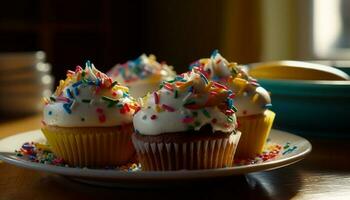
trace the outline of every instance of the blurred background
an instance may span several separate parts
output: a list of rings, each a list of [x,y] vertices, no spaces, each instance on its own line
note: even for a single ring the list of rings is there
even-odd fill
[[[99,67],[106,70],[118,62],[123,62],[135,58],[144,52],[153,53],[160,59],[174,65],[178,71],[186,71],[188,63],[195,59],[209,56],[212,49],[219,49],[228,59],[243,63],[274,59],[328,59],[332,57],[348,57],[348,53],[336,56],[329,53],[330,48],[338,47],[345,48],[350,46],[349,28],[350,18],[347,10],[350,6],[350,2],[339,0],[328,1],[320,0],[290,0],[280,1],[272,0],[260,1],[228,0],[206,1],[197,0],[185,1],[138,0],[128,1],[97,0],[93,1],[77,0],[73,1],[61,0],[14,0],[2,2],[0,9],[0,52],[43,50],[46,54],[46,60],[54,66],[53,73],[59,79],[64,76],[65,70],[90,59]]]
[[[52,86],[65,76],[66,71],[84,63],[89,58],[101,71],[106,71],[114,65],[137,57],[143,53],[151,53],[156,55],[158,59],[174,66],[177,72],[185,72],[188,68],[188,64],[197,59],[210,56],[212,50],[217,49],[229,60],[244,64],[272,60],[290,59],[301,60],[346,60],[350,58],[350,1],[342,0],[267,0],[263,1],[257,0],[248,1],[242,0],[217,0],[213,1],[193,0],[186,1],[168,0],[132,0],[128,1],[94,0],[90,1],[82,0],[12,0],[1,2],[0,11],[0,85],[0,96],[6,96],[2,101],[24,103],[16,98],[11,99],[21,87],[23,96],[33,95],[41,87],[40,96],[47,94]],[[35,77],[28,76],[28,66],[35,66]],[[11,79],[10,74],[21,74],[24,70],[23,77]],[[24,89],[17,83],[28,83]],[[22,52],[19,54],[9,54],[9,52]],[[2,115],[7,110],[2,107]],[[10,71],[17,67],[17,71]]]
[[[228,0],[204,1],[199,0],[181,1],[141,0],[123,1],[101,0],[90,1],[78,0],[73,1],[61,0],[14,0],[2,2],[0,9],[0,52],[18,52],[43,50],[46,54],[46,60],[53,65],[52,73],[56,76],[57,80],[63,78],[66,70],[84,62],[89,59],[102,69],[107,70],[116,63],[135,58],[144,52],[155,54],[160,60],[164,60],[173,65],[181,72],[187,69],[188,63],[200,57],[208,57],[213,49],[218,49],[230,60],[242,63],[247,63],[275,59],[313,59],[348,58],[348,50],[342,51],[342,54],[329,52],[335,48],[344,49],[350,47],[349,31],[350,17],[347,10],[350,6],[349,1],[339,0],[328,1],[320,0],[287,0],[283,1],[273,0],[260,1]]]

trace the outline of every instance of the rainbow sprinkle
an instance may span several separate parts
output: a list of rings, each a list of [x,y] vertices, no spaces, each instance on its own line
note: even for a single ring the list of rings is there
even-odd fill
[[[164,104],[162,104],[162,108],[170,112],[174,112],[176,110],[172,107]]]
[[[45,98],[44,103],[46,106],[50,104],[56,103],[60,103],[64,111],[68,114],[72,114],[75,107],[79,106],[79,104],[87,104],[94,105],[100,102],[95,98],[89,99],[81,98],[80,93],[81,87],[87,87],[91,88],[92,95],[97,95],[101,93],[100,99],[104,102],[107,108],[115,108],[119,109],[120,113],[125,114],[139,109],[139,105],[133,98],[129,96],[128,92],[129,92],[128,88],[123,86],[119,85],[117,81],[112,81],[112,79],[105,74],[97,70],[91,62],[87,61],[85,65],[85,69],[79,66],[76,67],[75,71],[69,70],[67,72],[67,77],[65,80],[61,80],[55,92],[49,99]],[[103,113],[99,113],[98,116],[99,122],[102,123],[106,122],[106,117]],[[130,98],[131,101],[126,102],[128,103],[123,103],[119,99],[122,98]],[[85,119],[92,116],[83,116],[84,120]]]
[[[47,164],[58,166],[66,166],[61,158],[57,158],[51,151],[49,147],[49,146],[37,143],[31,142],[27,142],[23,144],[19,150],[15,150],[16,156],[21,157],[32,162]]]
[[[212,116],[211,115],[206,108],[213,107],[217,107],[221,112],[227,116],[227,122],[221,123],[221,126],[225,126],[227,128],[235,121],[233,115],[236,111],[233,100],[234,94],[224,85],[209,80],[199,71],[194,69],[190,72],[184,73],[177,76],[172,80],[168,81],[163,81],[159,90],[166,90],[164,94],[169,94],[173,93],[170,97],[176,99],[180,96],[182,97],[181,101],[183,102],[182,106],[192,111],[199,111],[211,121]],[[170,112],[174,112],[177,110],[172,105],[162,104],[160,91],[157,91],[147,95],[141,100],[143,107],[148,107],[143,103],[147,102],[150,97],[153,98],[155,105],[153,108],[157,113],[165,111]],[[182,118],[182,123],[185,123],[190,130],[201,125],[197,119],[199,116],[184,116]],[[150,117],[153,121],[156,119],[155,115]],[[204,94],[206,97],[202,98]],[[204,98],[206,101],[202,102]]]
[[[26,142],[18,149],[20,150],[15,150],[16,156],[21,159],[32,162],[49,165],[64,167],[71,167],[65,163],[63,159],[56,156],[54,154],[51,150],[49,145],[35,142]],[[235,165],[237,166],[252,165],[261,163],[276,159],[277,159],[281,156],[284,156],[291,153],[297,149],[297,146],[293,145],[288,142],[284,145],[272,143],[268,141],[264,150],[262,154],[257,155],[255,158],[245,159],[239,159],[235,158]],[[125,165],[112,167],[108,166],[100,168],[98,169],[112,170],[116,170],[128,172],[142,171],[142,166],[138,163],[129,163]],[[89,169],[84,167],[83,169]]]
[[[193,122],[194,120],[194,118],[192,117],[186,117],[182,119],[182,122],[187,124]]]
[[[153,92],[154,98],[154,100],[155,104],[159,104],[159,96],[157,92]]]
[[[127,83],[145,79],[150,78],[159,78],[162,76],[167,77],[167,76],[171,77],[175,76],[175,72],[173,71],[173,67],[166,64],[166,62],[157,62],[156,57],[153,55],[146,56],[145,54],[141,55],[141,56],[134,60],[130,60],[123,64],[118,64],[110,70],[107,74],[114,77],[121,76],[125,83]]]
[[[281,156],[282,155],[283,156],[291,153],[297,149],[297,146],[290,146],[292,145],[288,142],[285,143],[285,145],[276,144],[270,143],[269,138],[266,144],[266,145],[266,146],[262,154],[257,155],[255,158],[245,159],[239,159],[235,158],[235,161],[236,165],[245,165],[256,164],[264,162],[275,159]]]
[[[232,62],[230,63],[220,55],[218,50],[214,50],[209,58],[200,59],[192,63],[188,68],[201,72],[204,77],[211,80],[217,81],[219,83],[213,82],[218,88],[226,89],[226,86],[228,86],[235,89],[236,94],[232,94],[232,99],[235,95],[240,96],[248,96],[248,93],[246,91],[250,90],[252,91],[256,91],[256,88],[260,86],[256,79],[251,77],[235,63]],[[253,94],[250,100],[254,103],[260,103],[262,109],[269,109],[272,105],[266,102],[265,98],[260,98],[259,93],[255,93],[257,94]],[[216,95],[216,92],[212,92],[213,95]],[[224,62],[226,64],[221,64]]]

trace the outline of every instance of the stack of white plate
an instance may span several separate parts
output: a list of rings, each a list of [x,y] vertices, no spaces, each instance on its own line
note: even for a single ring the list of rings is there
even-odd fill
[[[50,96],[54,80],[50,74],[51,70],[51,65],[45,62],[45,53],[41,51],[36,52],[14,53],[0,53],[0,108],[1,116],[12,115],[21,115],[34,113],[40,111],[42,107],[42,98]]]

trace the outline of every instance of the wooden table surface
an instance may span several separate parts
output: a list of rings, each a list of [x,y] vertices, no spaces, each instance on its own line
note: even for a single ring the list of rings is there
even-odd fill
[[[4,163],[0,161],[0,200],[7,199],[34,199],[38,200],[45,199],[107,199],[111,198],[120,199],[180,199],[188,197],[196,199],[221,199],[225,198],[234,199],[242,198],[243,199],[350,199],[350,183],[349,140],[323,139],[308,138],[311,142],[313,146],[313,151],[306,159],[296,164],[279,169],[265,172],[252,173],[246,176],[236,176],[213,180],[204,180],[187,183],[178,183],[175,185],[165,185],[161,188],[144,189],[118,188],[107,188],[81,184],[60,176],[52,174],[20,168]],[[40,128],[40,116],[34,116],[25,118],[13,120],[4,120],[0,121],[0,138],[2,138],[23,131]]]

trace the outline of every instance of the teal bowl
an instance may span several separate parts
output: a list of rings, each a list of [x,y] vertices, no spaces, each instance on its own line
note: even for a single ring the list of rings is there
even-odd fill
[[[271,109],[276,113],[274,127],[281,129],[293,131],[301,135],[308,136],[344,137],[350,138],[350,120],[349,116],[350,108],[350,81],[335,81],[281,80],[276,80],[258,79],[259,83],[271,93],[272,103],[273,105]],[[349,67],[345,71],[343,67],[338,69],[340,69],[346,72],[350,72]]]

